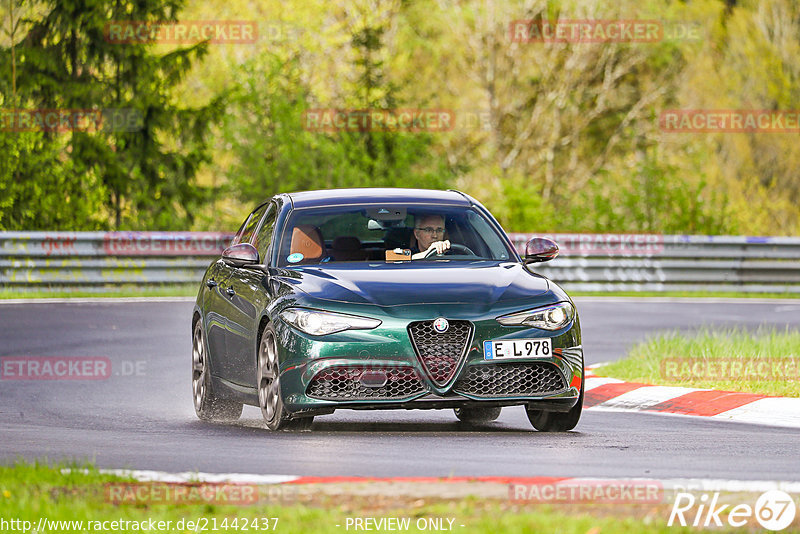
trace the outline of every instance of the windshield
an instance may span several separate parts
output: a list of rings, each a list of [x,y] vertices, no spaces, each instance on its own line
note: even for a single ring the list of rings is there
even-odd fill
[[[304,265],[337,262],[507,260],[513,257],[513,253],[486,217],[473,208],[431,205],[404,206],[396,205],[377,205],[373,206],[343,206],[294,210],[288,221],[279,245],[279,266]],[[441,254],[435,249],[437,242],[447,242]]]

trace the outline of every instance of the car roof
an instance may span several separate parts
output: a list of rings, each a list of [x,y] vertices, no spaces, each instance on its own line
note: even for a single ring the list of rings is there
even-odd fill
[[[471,202],[467,197],[458,191],[450,190],[446,191],[438,190],[399,188],[350,188],[346,189],[333,189],[297,192],[287,194],[295,208],[315,207],[354,204],[396,203],[406,204],[413,203],[432,203],[444,205],[471,206]]]

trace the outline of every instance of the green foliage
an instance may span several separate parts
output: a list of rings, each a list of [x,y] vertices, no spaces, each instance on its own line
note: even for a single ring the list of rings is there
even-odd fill
[[[244,64],[236,77],[241,80],[240,89],[232,96],[224,128],[226,138],[237,162],[228,175],[229,187],[240,200],[252,204],[279,192],[311,189],[373,186],[441,188],[446,186],[446,168],[430,151],[432,136],[411,133],[370,131],[345,131],[330,133],[314,131],[304,128],[304,114],[309,108],[309,89],[303,85],[299,61],[295,58],[283,60],[272,54]]]
[[[689,334],[674,331],[666,332],[633,346],[625,358],[597,368],[597,374],[631,381],[654,384],[751,392],[772,395],[796,397],[800,396],[800,384],[797,373],[800,350],[800,331],[787,329],[781,330],[761,325],[756,331],[749,331],[739,328],[717,329],[703,327]],[[673,372],[669,372],[667,364],[672,365]]]
[[[60,157],[61,151],[57,143],[50,141],[41,132],[0,132],[0,153],[4,155],[0,160],[0,230],[30,230],[34,229],[71,230],[78,228],[88,230],[103,229],[106,222],[102,215],[103,187],[90,175],[77,175],[73,173],[71,163],[68,159]]]
[[[672,133],[659,130],[658,115],[666,109],[800,109],[800,4],[794,0],[662,2],[658,0],[584,1],[560,0],[540,5],[522,1],[437,3],[424,0],[269,1],[225,0],[73,0],[15,0],[17,28],[14,38],[17,101],[12,103],[11,42],[0,43],[0,86],[4,107],[130,109],[142,115],[141,127],[134,131],[1,133],[0,145],[16,159],[0,163],[0,228],[233,229],[253,204],[279,191],[366,186],[455,187],[475,196],[491,209],[507,229],[518,231],[794,234],[800,232],[800,145],[792,133]],[[212,18],[262,21],[259,41],[250,45],[121,45],[108,42],[102,32],[109,20],[207,20]],[[510,40],[510,21],[534,19],[661,20],[666,31],[690,27],[692,35],[643,43],[521,43]],[[306,110],[329,109],[442,109],[482,119],[443,132],[311,131],[303,123]],[[32,206],[45,206],[47,214],[34,215]],[[10,36],[7,11],[0,26]]]
[[[681,234],[717,234],[730,229],[729,215],[725,207],[725,200],[708,191],[708,184],[702,177],[686,176],[676,167],[646,158],[627,179],[616,179],[603,172],[596,181],[591,182],[575,201],[570,211],[569,230],[599,232],[631,232]],[[592,220],[585,220],[587,211],[594,214]],[[586,206],[585,210],[575,208],[582,205]]]
[[[191,108],[176,103],[172,94],[175,87],[183,81],[192,63],[202,57],[206,49],[204,44],[157,54],[151,44],[113,44],[106,36],[106,26],[111,21],[175,21],[183,2],[175,0],[121,1],[84,0],[66,3],[55,0],[42,1],[44,15],[31,23],[25,37],[15,44],[17,80],[17,91],[32,108],[71,110],[119,110],[117,114],[134,119],[124,127],[106,125],[96,131],[43,132],[41,142],[50,148],[49,166],[59,168],[50,179],[70,184],[71,189],[87,192],[94,199],[100,191],[108,218],[103,224],[118,229],[169,229],[189,226],[197,209],[208,196],[193,181],[201,164],[210,161],[206,133],[221,108],[218,102]],[[74,229],[86,229],[96,226],[91,217],[82,218],[80,208],[69,214]],[[48,205],[47,189],[48,180],[33,188],[35,203]],[[30,229],[47,227],[36,221],[32,227],[17,219],[11,224]],[[6,73],[10,62],[10,50],[3,50],[2,65]],[[39,177],[22,174],[26,181],[40,182]],[[53,157],[54,146],[63,149],[62,157]],[[33,161],[21,164],[30,168]],[[7,83],[3,93],[9,95]]]

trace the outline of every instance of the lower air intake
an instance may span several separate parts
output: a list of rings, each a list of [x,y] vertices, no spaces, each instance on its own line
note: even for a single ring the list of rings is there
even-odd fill
[[[409,366],[380,369],[386,376],[386,381],[384,385],[377,387],[372,387],[362,384],[361,377],[364,372],[374,372],[375,368],[369,368],[346,366],[336,366],[322,370],[313,377],[306,390],[307,396],[325,400],[401,399],[403,399],[425,391],[427,389],[417,371]]]
[[[556,393],[567,389],[567,384],[562,374],[555,365],[548,363],[506,363],[487,365],[474,365],[468,368],[466,372],[454,385],[454,391],[480,397],[533,396]]]

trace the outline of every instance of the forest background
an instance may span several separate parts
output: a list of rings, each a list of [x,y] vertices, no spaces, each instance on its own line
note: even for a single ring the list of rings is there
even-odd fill
[[[508,231],[782,235],[800,234],[800,145],[797,131],[707,132],[678,133],[664,128],[659,119],[667,110],[765,110],[790,113],[800,111],[800,3],[795,0],[600,1],[436,0],[0,0],[0,107],[4,117],[0,137],[0,230],[233,230],[256,204],[278,192],[337,187],[393,186],[460,189],[485,203]],[[118,22],[243,21],[258,29],[252,42],[112,42],[108,24]],[[657,21],[662,31],[657,40],[622,42],[529,40],[514,38],[514,21],[588,21]],[[322,130],[309,127],[308,113],[318,110],[444,110],[455,120],[451,128],[385,131],[375,128]],[[137,116],[136,129],[17,129],[11,119],[21,110],[120,110]]]

